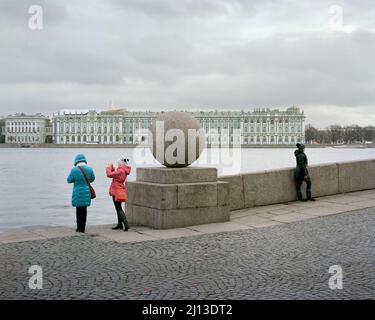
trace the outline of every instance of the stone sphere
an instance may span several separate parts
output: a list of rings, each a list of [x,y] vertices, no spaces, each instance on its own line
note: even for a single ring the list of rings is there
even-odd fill
[[[148,139],[151,150],[156,160],[167,167],[186,167],[198,159],[202,152],[205,146],[205,133],[201,126],[200,122],[189,113],[187,112],[175,112],[162,112],[152,123],[149,130],[149,135]]]

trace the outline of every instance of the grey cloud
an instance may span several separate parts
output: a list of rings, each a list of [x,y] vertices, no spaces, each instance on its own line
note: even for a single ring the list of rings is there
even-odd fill
[[[132,0],[120,1],[112,0],[111,2],[114,7],[128,12],[131,11],[142,14],[154,16],[162,18],[174,19],[178,18],[179,19],[184,16],[206,17],[211,15],[224,14],[228,14],[228,9],[232,4],[224,0],[202,0],[198,1],[190,0],[178,0],[178,3],[174,0],[160,0],[156,1],[152,0]]]
[[[310,110],[311,117],[318,120],[317,111],[329,108],[342,119],[340,110],[357,110],[364,122],[370,119],[365,113],[375,114],[373,109],[375,98],[375,71],[372,60],[375,53],[375,35],[370,29],[374,27],[375,10],[369,0],[354,3],[350,1],[257,1],[235,0],[171,1],[166,0],[90,1],[90,5],[82,0],[61,2],[44,0],[41,4],[46,8],[46,28],[38,33],[25,29],[25,9],[32,1],[15,1],[5,0],[0,3],[0,17],[7,16],[6,21],[0,22],[0,42],[5,44],[0,53],[0,114],[22,111],[51,113],[62,108],[105,106],[111,98],[120,106],[158,109],[179,107],[208,108],[285,107],[296,104]],[[357,27],[353,33],[331,32],[325,30],[329,16],[328,9],[333,3],[344,7],[344,22]]]

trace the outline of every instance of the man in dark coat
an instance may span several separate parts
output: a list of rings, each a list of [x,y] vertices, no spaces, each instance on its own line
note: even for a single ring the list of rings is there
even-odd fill
[[[296,185],[297,197],[299,201],[305,201],[302,195],[301,188],[303,182],[305,181],[307,185],[306,194],[307,192],[307,200],[314,201],[316,200],[312,198],[311,193],[312,182],[307,168],[308,164],[308,160],[306,155],[304,152],[305,146],[299,143],[296,145],[298,149],[295,152],[296,161],[297,165],[295,171],[295,179]]]

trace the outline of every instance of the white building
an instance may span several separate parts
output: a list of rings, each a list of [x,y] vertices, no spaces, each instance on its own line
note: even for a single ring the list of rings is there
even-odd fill
[[[40,114],[32,115],[28,115],[21,113],[17,113],[19,114],[12,115],[5,118],[5,143],[14,144],[36,144],[45,143],[48,135],[52,136],[52,132],[48,126],[49,120],[48,118]]]
[[[5,122],[4,118],[0,116],[0,143],[5,143]]]
[[[201,111],[191,112],[201,123],[206,132],[207,145],[220,145],[240,144],[244,145],[267,144],[292,144],[305,141],[305,115],[299,108],[291,107],[285,111],[265,109],[258,109],[251,111]],[[53,142],[57,144],[85,144],[89,143],[102,144],[138,144],[147,139],[148,127],[160,112],[134,112],[121,109],[101,112],[94,110],[65,110],[52,117],[53,135]]]

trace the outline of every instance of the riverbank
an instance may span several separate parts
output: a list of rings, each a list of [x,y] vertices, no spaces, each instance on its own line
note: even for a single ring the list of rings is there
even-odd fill
[[[375,208],[375,189],[360,191],[321,197],[316,198],[316,202],[303,202],[293,201],[286,203],[275,204],[230,211],[230,221],[227,222],[196,225],[181,228],[169,229],[154,229],[142,226],[131,226],[129,232],[122,232],[111,229],[114,224],[101,224],[103,225],[90,224],[90,217],[88,220],[86,234],[78,234],[74,231],[76,227],[63,225],[55,226],[43,226],[43,225],[9,229],[0,231],[0,245],[9,243],[58,238],[64,237],[88,235],[96,237],[101,240],[122,243],[126,243],[152,241],[166,239],[181,238],[214,233],[231,232],[252,229],[257,229],[279,225],[283,225],[305,220],[357,211],[359,210]]]

